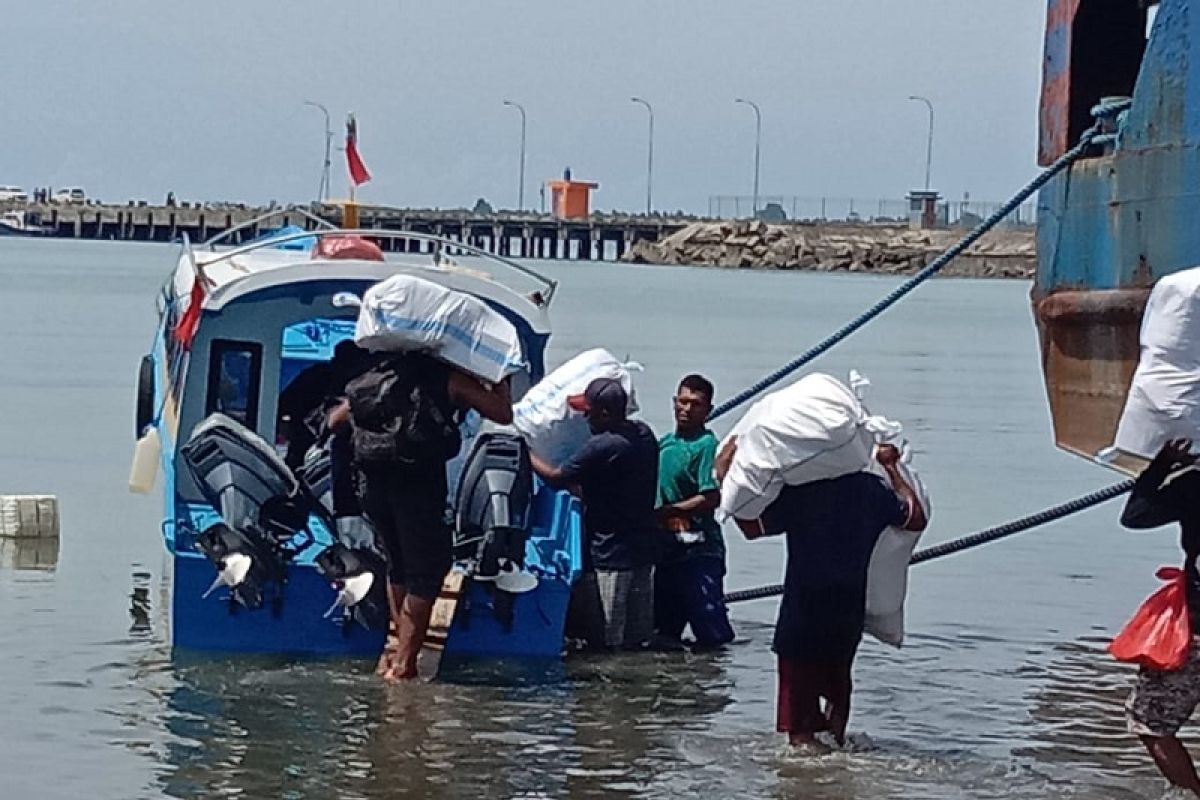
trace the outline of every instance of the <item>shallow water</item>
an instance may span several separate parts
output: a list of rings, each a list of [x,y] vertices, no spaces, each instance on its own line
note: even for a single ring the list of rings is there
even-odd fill
[[[174,261],[169,247],[111,243],[0,241],[0,492],[59,495],[64,529],[56,570],[0,569],[0,765],[7,798],[260,796],[310,798],[455,797],[724,796],[828,798],[1159,797],[1165,787],[1123,728],[1121,707],[1131,675],[1104,654],[1104,643],[1154,585],[1153,568],[1177,560],[1173,533],[1123,533],[1114,503],[1007,541],[914,568],[910,595],[908,643],[899,652],[868,641],[859,659],[850,751],[821,756],[787,752],[773,731],[773,663],[769,648],[773,600],[740,604],[732,610],[740,642],[719,655],[655,654],[569,661],[534,669],[490,665],[460,673],[455,683],[399,688],[382,687],[362,663],[171,659],[157,499],[127,494],[136,364],[152,339],[155,293]],[[873,409],[905,422],[936,507],[926,545],[1010,519],[1108,484],[1114,476],[1053,450],[1026,283],[933,281],[819,363],[836,374],[856,367],[873,379]],[[699,369],[730,394],[813,343],[895,285],[891,279],[844,275],[754,273],[573,263],[541,265],[563,284],[555,305],[551,363],[596,344],[645,364],[637,385],[646,418],[661,433],[669,423],[669,395],[680,374]],[[730,589],[778,581],[783,543],[731,539]]]

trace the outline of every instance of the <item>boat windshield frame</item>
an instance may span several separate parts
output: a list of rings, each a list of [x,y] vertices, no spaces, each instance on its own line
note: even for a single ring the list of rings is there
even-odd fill
[[[217,246],[229,240],[233,235],[245,230],[254,228],[262,223],[285,214],[297,213],[320,228],[331,231],[335,231],[339,229],[327,220],[300,206],[289,206],[285,208],[272,210],[225,230],[211,237],[196,245],[197,248],[201,248],[217,253]],[[264,238],[273,239],[276,237],[270,236]]]

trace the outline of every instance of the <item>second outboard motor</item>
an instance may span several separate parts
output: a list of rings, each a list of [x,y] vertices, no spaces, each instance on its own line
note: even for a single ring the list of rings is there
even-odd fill
[[[314,563],[320,574],[331,582],[338,592],[333,603],[324,615],[328,618],[341,608],[343,624],[347,633],[349,621],[357,621],[368,629],[386,628],[389,620],[386,592],[387,562],[381,555],[368,547],[351,547],[339,542],[327,548],[317,556]]]
[[[527,443],[518,435],[502,432],[486,432],[479,435],[461,473],[457,497],[457,510],[454,549],[455,560],[472,564],[475,580],[495,580],[500,576],[516,574],[524,563],[528,521],[533,489],[533,476]],[[507,580],[507,591],[529,590],[531,575],[524,581]]]
[[[334,490],[332,454],[328,444],[323,445],[314,445],[306,454],[304,461],[295,471],[296,475],[307,487],[315,499],[332,514],[334,510],[333,494]]]

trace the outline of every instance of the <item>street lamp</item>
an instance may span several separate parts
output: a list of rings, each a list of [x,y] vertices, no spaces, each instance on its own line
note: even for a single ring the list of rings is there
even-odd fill
[[[647,109],[649,125],[648,132],[646,206],[646,212],[649,216],[652,211],[652,180],[653,158],[654,130],[654,116],[653,109],[650,103],[644,99],[637,97],[632,97],[631,102],[643,105]]]
[[[521,125],[519,176],[518,209],[523,211],[524,207],[523,199],[524,195],[525,170],[526,150],[526,112],[524,108],[521,104],[508,100],[504,100],[502,105],[516,108],[520,114]]]
[[[921,102],[926,105],[928,112],[928,127],[925,178],[924,189],[926,193],[930,190],[931,163],[932,158],[934,117],[934,108],[932,103],[928,98],[912,95],[907,100]]]
[[[323,112],[325,120],[325,136],[323,170],[317,199],[322,202],[328,199],[330,187],[331,145],[333,134],[330,115],[328,110],[323,104],[312,101],[304,100],[304,105],[316,108]]]
[[[757,217],[759,194],[760,160],[761,144],[761,111],[758,105],[753,101],[741,98],[737,98],[734,103],[744,104],[749,106],[753,109],[756,119],[755,157],[753,202],[752,206],[753,210],[753,215]]]

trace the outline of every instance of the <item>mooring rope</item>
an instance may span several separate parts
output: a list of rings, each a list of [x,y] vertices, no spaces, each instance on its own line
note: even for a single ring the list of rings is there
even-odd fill
[[[1101,504],[1129,492],[1135,483],[1129,479],[1045,510],[1007,523],[915,552],[909,563],[913,565],[953,554],[1032,529]],[[769,585],[730,593],[724,597],[725,603],[731,603],[765,598],[783,594],[783,585]]]
[[[1076,145],[1065,153],[998,209],[937,258],[857,317],[802,354],[720,405],[710,414],[710,419],[715,419],[747,402],[758,394],[817,358],[856,332],[937,273],[1015,210],[1045,184],[1084,155],[1089,147],[1098,140],[1101,128],[1098,124],[1085,131]],[[1097,113],[1102,107],[1098,106],[1092,113]]]
[[[810,349],[714,409],[709,419],[714,419],[734,409],[820,356],[872,321],[913,290],[938,273],[1054,177],[1083,157],[1092,145],[1115,140],[1120,117],[1130,105],[1128,97],[1100,103],[1090,110],[1096,122],[1081,135],[1078,143],[1027,184],[1008,201],[932,262],[861,314]],[[917,564],[972,548],[1029,530],[1095,506],[1129,492],[1135,482],[1127,480],[1026,517],[917,552],[913,556],[909,564]],[[782,594],[783,585],[772,585],[728,593],[724,598],[727,603],[764,598]],[[1111,131],[1104,131],[1106,122]]]

